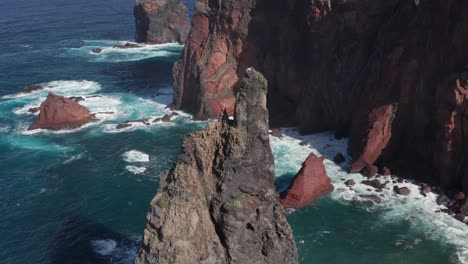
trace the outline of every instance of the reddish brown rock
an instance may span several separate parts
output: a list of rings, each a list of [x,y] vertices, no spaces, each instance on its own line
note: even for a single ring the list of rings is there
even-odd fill
[[[395,186],[394,188],[394,192],[400,195],[408,195],[412,192],[406,187],[401,187]]]
[[[28,111],[30,113],[36,113],[40,111],[40,107],[32,107],[34,108],[29,108]]]
[[[333,191],[334,189],[330,179],[326,173],[323,163],[324,158],[315,156],[312,152],[303,164],[301,169],[295,177],[291,185],[285,192],[281,194],[281,199],[280,201],[283,206],[287,208],[302,208],[312,203],[322,196]]]
[[[135,0],[134,14],[136,23],[136,41],[153,44],[157,44],[177,42],[183,44],[186,40],[190,30],[190,22],[188,14],[188,10],[181,0]]]
[[[347,1],[239,0],[208,1],[199,0],[194,18],[192,30],[182,57],[174,69],[175,90],[173,106],[194,112],[197,118],[217,117],[224,106],[232,113],[240,72],[247,67],[253,66],[263,72],[270,84],[269,103],[271,124],[275,126],[297,125],[306,132],[329,130],[344,131],[349,135],[349,150],[354,161],[352,170],[358,172],[369,166],[387,164],[392,173],[403,176],[432,176],[445,188],[457,187],[468,192],[468,115],[466,66],[468,62],[468,3],[458,0],[410,1],[402,0]]]
[[[446,196],[444,194],[440,194],[437,199],[437,203],[440,205],[444,205],[446,204],[448,200]]]
[[[31,93],[35,91],[41,90],[45,88],[41,85],[29,85],[24,87],[20,90],[20,93],[26,94]]]
[[[282,130],[277,129],[273,129],[271,133],[272,136],[276,137],[281,139],[283,136],[282,132],[280,131]]]
[[[391,174],[391,173],[390,169],[386,166],[384,166],[381,171],[381,174],[385,176],[390,176]]]
[[[465,198],[465,194],[462,192],[460,192],[458,193],[453,196],[453,200],[464,200]]]
[[[65,97],[49,93],[47,99],[40,105],[40,112],[37,118],[29,128],[29,130],[38,129],[45,129],[56,130],[76,128],[95,120],[93,116],[89,110],[72,100]]]

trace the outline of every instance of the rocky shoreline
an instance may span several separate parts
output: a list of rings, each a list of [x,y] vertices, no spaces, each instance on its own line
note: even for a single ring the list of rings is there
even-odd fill
[[[191,111],[199,119],[217,116],[224,108],[233,113],[240,72],[251,65],[265,75],[270,85],[269,101],[270,119],[273,127],[296,126],[306,133],[335,130],[339,136],[349,136],[349,151],[353,158],[353,172],[373,173],[385,169],[406,178],[421,177],[426,181],[433,181],[445,189],[457,189],[466,193],[468,189],[468,147],[467,76],[465,67],[468,62],[468,54],[464,48],[468,42],[465,32],[468,28],[468,6],[460,0],[410,1],[401,0],[353,1],[340,1],[332,5],[330,1],[226,0],[221,2],[198,0],[193,20],[193,25],[182,56],[174,68],[174,108]]]

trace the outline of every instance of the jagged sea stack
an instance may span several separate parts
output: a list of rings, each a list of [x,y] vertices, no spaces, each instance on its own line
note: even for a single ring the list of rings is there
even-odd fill
[[[134,12],[136,27],[136,41],[142,43],[155,44],[159,44],[177,42],[183,44],[186,40],[190,30],[190,21],[187,7],[183,4],[181,0],[136,0],[135,3]]]
[[[208,264],[231,263],[289,263],[298,263],[298,256],[292,232],[286,218],[284,208],[279,204],[274,184],[274,159],[270,147],[268,129],[268,111],[266,107],[267,80],[253,69],[249,69],[241,82],[236,104],[234,120],[229,120],[226,114],[216,123],[209,125],[204,131],[196,132],[184,139],[181,152],[172,169],[160,177],[160,191],[151,202],[147,217],[147,223],[142,244],[135,262],[136,264],[165,263],[169,264],[204,263]]]

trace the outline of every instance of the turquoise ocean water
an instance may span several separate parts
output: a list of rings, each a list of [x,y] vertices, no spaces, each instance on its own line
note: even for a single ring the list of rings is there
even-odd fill
[[[172,87],[171,67],[184,47],[176,44],[147,46],[133,50],[116,50],[111,46],[134,39],[133,0],[90,1],[78,0],[2,0],[0,7],[0,263],[132,263],[144,228],[147,206],[157,190],[159,173],[169,168],[178,153],[182,137],[193,131],[203,129],[206,123],[192,121],[190,115],[182,113],[171,123],[143,124],[119,131],[114,126],[128,119],[156,118],[171,112],[164,107],[171,101]],[[419,197],[414,185],[406,183],[413,191],[410,197],[400,198],[385,190],[381,205],[372,205],[356,199],[357,195],[372,193],[359,183],[353,191],[344,187],[342,179],[352,178],[360,183],[361,175],[349,175],[344,172],[349,164],[348,156],[347,163],[341,168],[326,160],[327,169],[336,187],[336,191],[308,208],[290,213],[289,219],[294,231],[302,263],[468,263],[468,240],[466,226],[442,214],[435,213],[434,197]],[[94,112],[114,112],[99,115],[101,121],[76,130],[60,132],[28,132],[27,127],[36,117],[26,111],[31,107],[38,106],[49,92],[70,96],[90,97],[81,103]],[[330,159],[338,152],[346,153],[346,140],[334,140],[331,132],[302,137],[293,129],[284,129],[285,139],[271,138],[276,160],[277,185],[280,190],[285,188],[308,154],[313,151]],[[29,84],[43,84],[46,90],[22,96],[16,94],[21,87]],[[105,49],[101,55],[92,54],[90,50],[97,47]],[[308,140],[313,147],[300,147],[298,142]],[[186,0],[188,6],[193,7],[193,0]]]

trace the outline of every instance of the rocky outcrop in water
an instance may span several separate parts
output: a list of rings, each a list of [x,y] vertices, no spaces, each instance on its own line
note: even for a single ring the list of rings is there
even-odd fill
[[[181,0],[136,0],[135,2],[134,13],[136,25],[136,41],[142,43],[157,44],[177,42],[182,44],[186,41],[190,28],[190,22],[187,7],[183,4]]]
[[[249,70],[239,86],[240,90],[235,109],[235,117],[233,121],[229,120],[226,114],[216,124],[211,124],[203,131],[193,133],[184,139],[181,152],[171,170],[161,176],[159,192],[151,203],[147,218],[147,224],[142,244],[135,262],[139,264],[160,263],[282,263],[299,263],[292,232],[286,219],[285,212],[278,199],[274,184],[274,161],[269,142],[268,115],[266,104],[267,82],[262,75],[253,70]]]
[[[334,187],[331,183],[331,181],[327,174],[323,163],[324,159],[323,157],[318,157],[314,154],[312,152],[303,164],[301,169],[295,177],[292,183],[286,191],[281,195],[280,203],[286,208],[303,208],[312,203],[322,196],[334,191]]]
[[[225,106],[229,112],[233,112],[235,96],[239,87],[239,77],[247,65],[252,65],[266,76],[270,84],[269,101],[270,119],[273,126],[298,125],[305,133],[334,129],[340,136],[349,135],[350,153],[354,160],[352,172],[376,171],[376,165],[403,176],[432,176],[445,188],[458,188],[468,192],[468,119],[467,94],[468,34],[468,2],[461,0],[360,0],[354,1],[312,0],[230,0],[218,1],[198,0],[193,26],[182,57],[174,69],[174,106],[194,112],[197,118],[216,117]]]
[[[83,106],[72,100],[65,97],[49,93],[46,100],[41,103],[39,115],[34,122],[30,125],[29,130],[40,129],[59,130],[76,128],[93,121],[94,117],[90,111]]]

